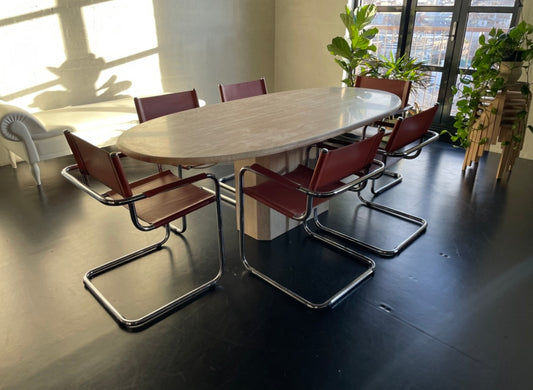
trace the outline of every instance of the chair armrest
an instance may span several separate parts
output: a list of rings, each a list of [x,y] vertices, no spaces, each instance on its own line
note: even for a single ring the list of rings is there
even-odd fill
[[[301,188],[300,185],[288,179],[283,176],[264,167],[258,164],[254,164],[249,167],[243,167],[241,170],[241,177],[243,176],[244,172],[248,171],[257,174],[259,174],[269,179],[277,182],[281,185],[285,187],[293,190],[297,190]]]
[[[81,181],[75,176],[71,173],[76,170],[80,171],[78,164],[74,164],[66,167],[62,169],[61,174],[64,177],[75,186],[79,189],[83,191],[101,203],[110,206],[118,206],[123,205],[145,198],[143,194],[136,195],[132,197],[115,200],[110,198],[106,196],[106,193],[101,194],[93,190],[88,184]]]
[[[413,106],[410,104],[408,104],[404,107],[399,109],[395,114],[403,114],[413,109]]]
[[[330,191],[320,192],[313,191],[306,188],[301,187],[298,189],[308,195],[319,198],[324,198],[334,196],[346,191],[368,180],[380,176],[384,172],[385,168],[385,164],[381,161],[374,159],[372,164],[369,169],[367,173],[357,177],[357,178],[345,184]]]
[[[384,153],[388,155],[388,156],[405,158],[409,159],[411,154],[416,153],[421,151],[421,149],[429,144],[438,140],[440,136],[437,132],[430,130],[429,129],[423,137],[430,136],[418,144],[406,150],[400,152]],[[411,157],[414,158],[415,156]]]
[[[378,121],[374,122],[374,125],[376,125],[380,127],[389,128],[393,128],[395,125],[395,123],[381,120],[382,121]]]
[[[206,179],[211,179],[215,184],[217,193],[219,192],[218,187],[218,180],[211,174],[203,173],[163,185],[147,191],[125,198],[117,199],[113,199],[108,196],[108,192],[103,193],[99,193],[92,189],[88,184],[83,182],[71,173],[79,168],[77,164],[66,166],[61,172],[62,176],[63,176],[79,189],[83,191],[101,203],[110,206],[121,206],[136,202],[137,201],[151,197],[163,192],[169,191],[182,186]]]
[[[163,185],[137,195],[144,195],[144,198],[148,198],[156,195],[160,193],[172,190],[182,186],[194,183],[202,180],[209,179],[213,180],[216,184],[218,181],[214,175],[206,173],[201,173],[190,177],[184,178],[174,182]]]

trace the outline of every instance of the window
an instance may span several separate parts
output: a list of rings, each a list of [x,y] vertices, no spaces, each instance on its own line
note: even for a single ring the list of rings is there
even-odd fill
[[[517,23],[521,6],[521,0],[358,0],[354,6],[376,4],[378,12],[372,24],[380,30],[374,41],[378,49],[376,54],[390,56],[391,52],[397,55],[407,54],[425,62],[425,67],[432,75],[432,86],[424,91],[415,91],[411,99],[424,108],[432,106],[437,101],[442,106],[435,122],[443,123],[443,128],[449,128],[453,122],[454,108],[451,87],[457,82],[460,71],[467,71],[478,44],[478,39],[481,34],[486,34],[494,27],[506,29]]]

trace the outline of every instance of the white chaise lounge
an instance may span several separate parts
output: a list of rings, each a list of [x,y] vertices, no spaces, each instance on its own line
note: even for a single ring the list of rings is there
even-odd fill
[[[45,160],[70,154],[72,154],[63,134],[64,130],[68,129],[88,141],[100,147],[113,145],[120,134],[124,131],[137,124],[138,120],[134,104],[133,98],[121,98],[121,99],[31,113],[24,109],[0,102],[0,144],[9,152],[9,160],[13,168],[17,168],[17,156],[28,162],[37,185],[41,185],[40,171],[38,163]]]

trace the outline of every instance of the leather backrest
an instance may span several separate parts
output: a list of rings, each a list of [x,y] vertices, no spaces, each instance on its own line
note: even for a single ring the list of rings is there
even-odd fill
[[[377,78],[366,76],[357,76],[355,84],[355,87],[375,89],[392,93],[398,96],[401,100],[402,104],[402,108],[407,106],[411,87],[411,81],[399,80],[394,80],[381,78]]]
[[[219,89],[221,101],[224,102],[235,100],[243,98],[267,94],[266,82],[263,77],[261,79],[239,83],[233,84],[227,84],[225,85],[219,84]]]
[[[431,108],[409,117],[403,118],[399,118],[394,127],[391,135],[386,145],[385,150],[388,152],[394,152],[415,141],[422,138],[429,129],[438,108],[438,103]]]
[[[384,131],[380,130],[376,135],[340,148],[320,153],[312,178],[309,185],[310,189],[316,191],[324,191],[329,189],[328,186],[353,174],[357,174],[369,167],[376,155],[378,147],[384,135]]]
[[[119,156],[115,153],[110,153],[85,141],[67,130],[64,133],[70,147],[80,170],[83,174],[88,175],[99,181],[114,191],[125,197],[131,196],[132,192],[129,184],[126,178]]]
[[[163,116],[190,109],[199,107],[199,103],[196,91],[193,88],[193,90],[146,97],[135,97],[134,101],[140,123]]]

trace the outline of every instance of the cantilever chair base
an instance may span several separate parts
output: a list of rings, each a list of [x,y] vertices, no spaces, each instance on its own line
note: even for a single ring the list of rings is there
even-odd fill
[[[299,302],[312,309],[322,309],[334,306],[347,296],[359,285],[368,278],[373,275],[375,268],[375,262],[371,259],[347,247],[336,241],[321,235],[312,230],[308,224],[312,219],[303,222],[304,228],[307,234],[346,253],[364,265],[367,268],[355,278],[345,285],[339,290],[324,301],[320,302],[313,302],[285,286],[276,281],[249,264],[244,253],[244,246],[241,247],[241,260],[248,271]],[[241,243],[244,243],[244,234],[241,228],[240,235]],[[328,228],[329,232],[340,238],[341,233],[335,234],[333,230]]]
[[[222,275],[222,269],[220,269],[216,276],[197,287],[166,304],[139,318],[135,319],[128,319],[117,310],[92,282],[92,279],[107,272],[117,268],[125,264],[161,249],[164,243],[168,240],[171,227],[167,224],[165,228],[166,232],[165,237],[160,241],[95,268],[88,271],[83,278],[84,285],[114,319],[121,325],[130,330],[140,330],[170,313],[174,310],[194,299],[215,285]]]
[[[373,274],[375,267],[373,260],[344,245],[337,238],[343,238],[343,234],[328,228],[323,229],[335,235],[335,239],[320,234],[312,229],[309,225],[313,220],[319,229],[323,226],[318,224],[317,206],[329,199],[352,189],[362,190],[370,180],[381,174],[386,169],[382,162],[374,159],[379,143],[384,135],[381,131],[374,136],[365,140],[331,151],[321,149],[314,169],[301,165],[292,171],[282,175],[256,164],[241,169],[239,179],[239,239],[241,260],[247,270],[294,299],[312,309],[320,309],[333,306],[350,293],[357,286]],[[245,250],[245,220],[244,216],[245,194],[255,200],[295,221],[302,222],[307,234],[341,251],[362,264],[366,269],[323,302],[313,302],[271,278],[252,266],[247,260]],[[261,176],[266,180],[255,185],[243,186],[245,172]]]
[[[85,286],[119,324],[131,330],[142,329],[181,305],[199,295],[217,282],[223,273],[224,261],[220,190],[217,178],[213,174],[203,173],[183,179],[176,176],[170,171],[162,171],[132,182],[128,180],[120,160],[124,155],[117,153],[110,153],[93,145],[65,130],[65,136],[72,150],[77,163],[64,168],[61,173],[70,182],[104,205],[113,207],[124,206],[128,208],[131,221],[138,230],[146,232],[162,228],[166,231],[162,240],[114,260],[108,262],[87,272],[83,279]],[[218,249],[218,271],[214,277],[159,308],[137,319],[129,319],[123,316],[98,289],[91,280],[96,277],[160,249],[169,238],[171,231],[178,234],[182,233],[187,229],[185,216],[211,204],[215,205],[216,213]],[[97,192],[89,184],[89,176],[110,190],[104,193]],[[214,194],[194,184],[205,180],[211,180],[215,187]],[[183,219],[181,228],[171,225],[172,221]],[[79,176],[71,173],[75,170],[79,171]]]
[[[356,287],[374,273],[375,265],[371,259],[365,258],[372,263],[365,271],[326,300],[318,303],[310,301],[299,294],[277,282],[271,278],[250,265],[244,257],[242,260],[245,267],[250,273],[265,281],[274,287],[288,295],[309,308],[314,309],[322,309],[330,307],[333,307],[352,292]],[[362,256],[359,253],[358,256]]]
[[[398,172],[394,172],[386,170],[385,170],[383,174],[383,176],[387,176],[393,178],[393,180],[383,185],[378,188],[376,188],[376,181],[379,179],[373,180],[372,179],[371,186],[371,191],[373,195],[378,195],[382,193],[396,185],[400,184],[403,180],[403,176]]]
[[[244,253],[244,249],[242,246],[241,260],[248,271],[299,302],[312,309],[322,309],[334,306],[347,296],[360,284],[368,278],[373,275],[375,268],[375,262],[371,259],[347,247],[336,241],[321,235],[312,230],[307,224],[312,220],[308,220],[302,224],[307,234],[346,253],[361,263],[366,267],[365,271],[360,274],[323,302],[313,302],[285,286],[276,281],[249,264]],[[241,243],[244,243],[244,234],[241,228],[240,234]],[[334,230],[328,228],[328,231],[333,234]],[[340,237],[341,233],[335,235]]]
[[[350,242],[360,246],[384,257],[392,257],[396,255],[417,239],[420,235],[424,233],[427,228],[427,222],[425,219],[409,214],[405,212],[366,200],[358,190],[357,195],[363,206],[373,209],[391,216],[408,222],[418,226],[416,230],[401,242],[392,248],[388,249],[377,246],[349,235],[335,231],[321,224],[317,217],[314,218],[317,226],[328,233],[336,235]]]

